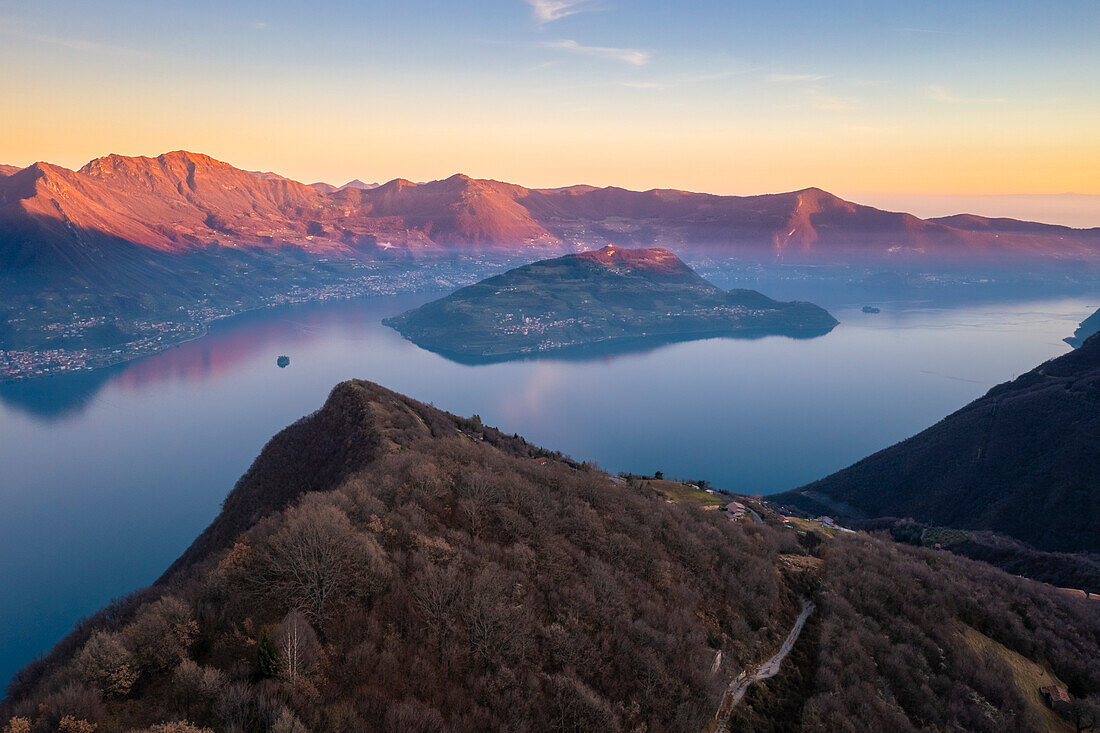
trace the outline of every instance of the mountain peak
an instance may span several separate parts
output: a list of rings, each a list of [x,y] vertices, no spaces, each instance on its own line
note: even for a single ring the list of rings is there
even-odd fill
[[[842,208],[846,210],[854,211],[857,205],[825,190],[817,187],[809,187],[795,192],[800,207],[810,207],[817,210],[822,210],[834,208]]]
[[[229,164],[202,153],[196,153],[184,150],[178,150],[160,154],[154,158],[146,156],[129,156],[113,153],[92,160],[79,170],[80,173],[99,178],[103,178],[126,173],[134,174],[143,171],[174,169],[234,171],[238,170]],[[273,174],[262,174],[267,177]]]
[[[683,261],[669,250],[662,248],[640,248],[634,249],[609,245],[601,249],[575,254],[576,258],[597,263],[609,267],[628,267],[632,269],[655,272],[675,272],[686,271],[690,269]]]
[[[381,184],[377,183],[366,183],[360,179],[356,178],[337,188],[340,189],[350,189],[371,190],[380,187]]]
[[[22,169],[17,171],[8,178],[13,180],[20,179],[27,181],[36,181],[41,180],[47,182],[58,183],[63,180],[68,181],[73,172],[68,169],[43,161],[38,161]]]
[[[387,191],[400,190],[407,188],[416,188],[419,184],[404,178],[397,178],[386,182],[378,187],[378,191],[383,189]]]
[[[215,167],[232,167],[231,165],[223,161],[218,160],[208,155],[201,153],[196,153],[185,150],[175,150],[159,155],[156,159],[162,162],[183,162]]]

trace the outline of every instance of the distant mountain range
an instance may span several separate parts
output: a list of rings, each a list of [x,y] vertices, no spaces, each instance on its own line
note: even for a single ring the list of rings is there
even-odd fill
[[[990,530],[1012,536],[1043,550],[1100,553],[1100,335],[1094,335],[1072,352],[1045,363],[1010,382],[996,386],[985,395],[921,433],[830,476],[795,491],[770,497],[777,504],[789,503],[812,512],[855,517],[908,517],[927,523],[972,530]]]
[[[1100,231],[966,215],[927,220],[848,202],[818,188],[755,196],[721,196],[672,190],[633,191],[580,185],[556,189],[536,189],[460,175],[419,185],[400,178],[379,186],[354,180],[339,188],[324,184],[306,185],[272,173],[247,172],[202,154],[178,151],[151,158],[113,155],[95,159],[77,171],[46,163],[0,169],[0,268],[79,266],[81,260],[105,258],[126,245],[176,253],[212,246],[264,249],[294,248],[323,255],[424,255],[474,251],[567,252],[608,244],[712,251],[719,254],[793,261],[1020,258],[1100,259]]]
[[[927,220],[850,203],[817,188],[742,198],[657,189],[643,192],[587,186],[537,189],[459,175],[422,184],[400,179],[379,185],[354,180],[338,188],[325,183],[307,185],[270,172],[248,172],[202,154],[178,151],[151,158],[113,155],[95,159],[77,171],[42,162],[24,168],[0,167],[0,380],[100,367],[152,352],[201,334],[212,320],[248,310],[282,303],[449,287],[477,281],[502,267],[605,246],[663,248],[693,260],[767,264],[859,266],[869,271],[975,269],[986,279],[995,268],[1029,277],[1048,270],[1056,283],[1083,282],[1100,274],[1100,231],[967,215]]]
[[[754,290],[723,290],[704,279],[671,252],[662,248],[634,249],[611,247],[534,262],[460,289],[440,299],[384,321],[420,346],[460,360],[492,360],[546,355],[595,346],[727,336],[750,337],[781,335],[806,338],[827,334],[838,322],[825,310],[808,302],[777,302]]]

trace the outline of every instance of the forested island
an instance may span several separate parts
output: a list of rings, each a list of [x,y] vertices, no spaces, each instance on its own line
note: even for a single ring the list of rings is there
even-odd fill
[[[809,302],[778,302],[754,290],[725,291],[704,279],[671,252],[662,248],[626,249],[612,247],[535,262],[460,289],[450,295],[383,322],[422,347],[462,360],[502,360],[615,342],[641,342],[657,340],[683,340],[721,336],[754,337],[773,335],[807,338],[827,334],[838,322],[825,310]]]

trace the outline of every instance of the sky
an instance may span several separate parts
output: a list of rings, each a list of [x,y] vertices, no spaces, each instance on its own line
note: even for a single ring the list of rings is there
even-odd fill
[[[849,198],[980,197],[1003,202],[1006,194],[1100,194],[1100,4],[1093,0],[834,0],[761,2],[666,0],[314,0],[160,2],[156,0],[0,0],[0,163],[25,165],[40,159],[75,168],[105,153],[154,155],[177,148],[203,152],[246,169],[270,170],[304,181],[436,179],[458,172],[541,187],[581,183],[748,194],[818,186]]]

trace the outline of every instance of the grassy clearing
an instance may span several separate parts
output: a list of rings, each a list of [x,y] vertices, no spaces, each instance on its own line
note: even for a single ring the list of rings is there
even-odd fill
[[[729,502],[717,494],[710,494],[696,486],[669,480],[646,479],[643,483],[672,501],[693,503],[703,506],[721,506]]]
[[[832,527],[827,527],[815,519],[807,519],[795,517],[785,517],[784,521],[788,523],[797,530],[805,532],[815,532],[834,539],[839,533],[839,529]]]
[[[1046,731],[1073,731],[1075,727],[1046,706],[1039,691],[1041,687],[1053,684],[1065,687],[1064,683],[1049,670],[1011,650],[968,626],[964,626],[961,632],[967,644],[982,657],[991,656],[999,659],[1009,666],[1012,671],[1017,686],[1044,722]]]

